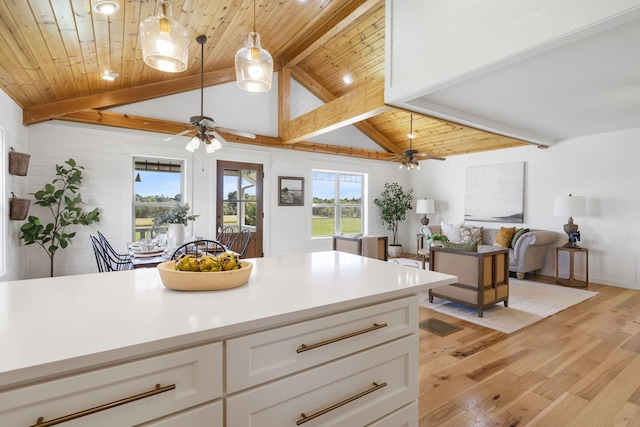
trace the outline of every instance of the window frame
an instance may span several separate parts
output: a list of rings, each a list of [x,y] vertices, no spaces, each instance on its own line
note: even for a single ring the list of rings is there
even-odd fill
[[[367,213],[366,209],[368,205],[366,201],[367,195],[367,174],[358,172],[344,171],[321,169],[311,169],[311,239],[328,239],[333,237],[333,235],[338,235],[342,233],[341,227],[342,211],[342,207],[359,207],[361,211],[360,223],[360,234],[366,234],[365,227],[367,222],[365,220]],[[313,236],[313,212],[315,207],[329,207],[334,209],[334,234],[327,236]],[[351,175],[361,177],[361,202],[358,204],[342,204],[340,198],[340,175]],[[316,173],[331,174],[335,174],[334,187],[334,201],[332,204],[326,203],[315,203],[314,183]]]

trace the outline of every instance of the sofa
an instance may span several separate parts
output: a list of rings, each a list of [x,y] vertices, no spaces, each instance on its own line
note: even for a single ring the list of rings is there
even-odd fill
[[[533,229],[528,229],[516,226],[516,230],[522,229],[519,237],[515,240],[514,244],[508,244],[507,248],[509,253],[509,271],[514,272],[518,279],[523,279],[526,273],[531,273],[538,274],[544,265],[546,253],[550,245],[553,245],[559,238],[558,233],[550,231]],[[488,228],[476,226],[464,225],[457,226],[461,230],[456,232],[455,226],[450,226],[447,224],[440,225],[431,225],[427,227],[430,234],[440,233],[447,235],[450,241],[455,242],[462,241],[461,235],[465,235],[465,232],[475,232],[478,237],[478,251],[485,250],[487,246],[493,247],[496,236],[501,228]],[[427,250],[420,252],[424,259],[428,254],[428,247]],[[479,235],[481,235],[481,241],[479,241]],[[469,237],[468,233],[465,237]]]
[[[449,300],[476,308],[479,317],[483,317],[483,310],[503,301],[506,308],[508,306],[509,292],[508,250],[504,248],[485,246],[478,251],[470,251],[439,247],[431,247],[429,269],[435,271],[458,276],[458,283],[429,289],[429,302],[433,302],[434,297]]]

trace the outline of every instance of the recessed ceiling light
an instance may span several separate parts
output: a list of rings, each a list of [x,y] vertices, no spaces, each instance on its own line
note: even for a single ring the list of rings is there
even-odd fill
[[[347,75],[346,74],[343,78],[344,83],[349,84],[349,85],[353,83],[353,78],[351,76]]]
[[[102,14],[109,15],[116,12],[120,7],[119,3],[114,0],[97,0],[93,5],[93,10],[98,13]]]
[[[103,75],[102,78],[104,80],[110,81],[114,81],[119,75],[120,74],[115,72],[111,72]]]

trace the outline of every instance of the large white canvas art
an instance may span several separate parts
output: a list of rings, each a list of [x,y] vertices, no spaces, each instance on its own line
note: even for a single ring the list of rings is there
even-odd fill
[[[524,187],[524,162],[513,162],[509,163],[467,167],[465,181],[465,221],[505,222],[510,223],[523,223]]]

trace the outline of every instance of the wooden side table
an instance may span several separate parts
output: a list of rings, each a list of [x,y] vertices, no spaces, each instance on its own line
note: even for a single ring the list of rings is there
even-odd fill
[[[588,248],[569,248],[561,246],[556,248],[556,283],[572,287],[588,287]],[[576,253],[584,253],[585,257],[585,280],[583,281],[574,279],[574,262]],[[559,257],[561,252],[567,252],[569,256],[569,277],[565,279],[559,277]]]
[[[421,233],[418,233],[417,236],[417,250],[416,254],[419,258],[421,256],[420,254],[420,250],[424,248],[424,240],[426,237],[428,237]]]

